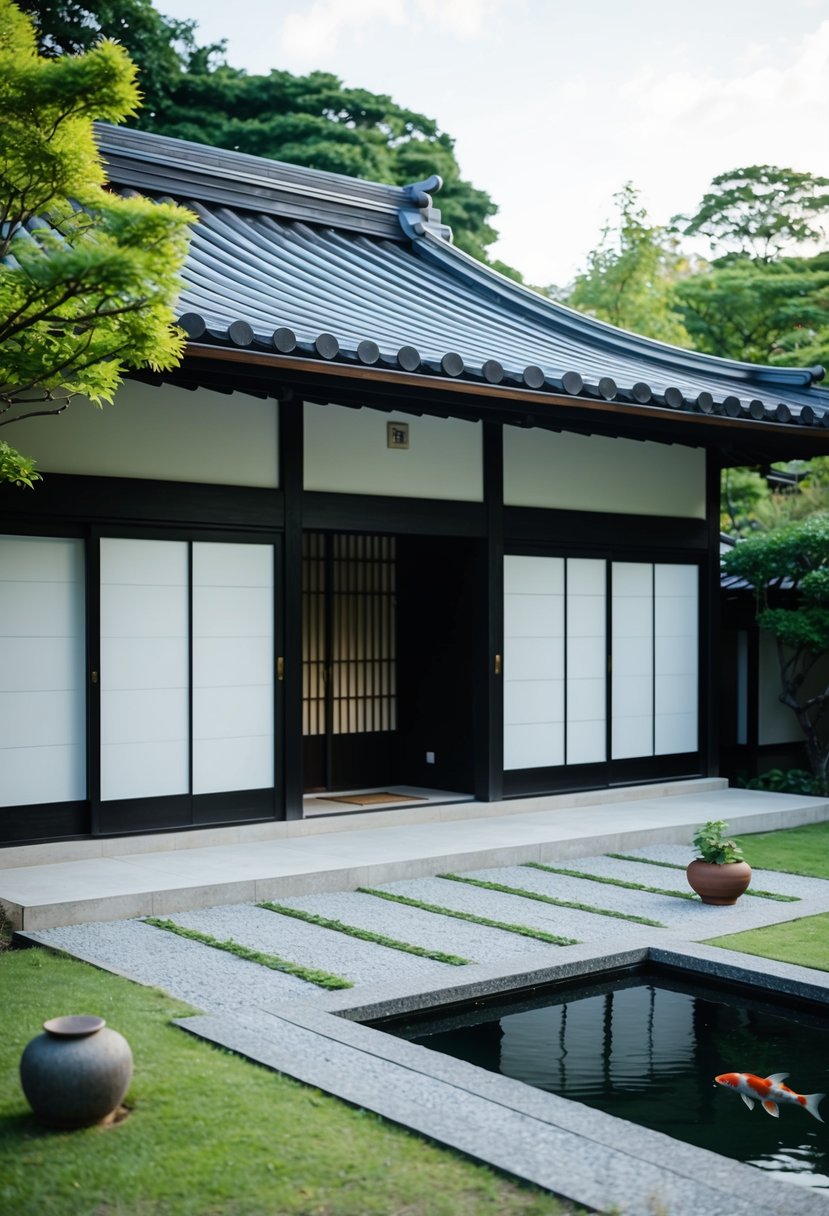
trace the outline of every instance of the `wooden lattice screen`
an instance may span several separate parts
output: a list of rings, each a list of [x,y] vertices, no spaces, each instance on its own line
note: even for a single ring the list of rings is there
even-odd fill
[[[396,727],[395,539],[391,537],[305,533],[303,555],[303,731],[305,735],[344,734],[393,731]]]

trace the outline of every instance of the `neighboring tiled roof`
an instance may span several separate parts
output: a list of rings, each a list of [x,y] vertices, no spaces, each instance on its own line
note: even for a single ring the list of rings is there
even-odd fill
[[[268,351],[276,355],[396,368],[449,380],[518,385],[541,393],[632,403],[646,415],[650,406],[704,415],[721,414],[753,424],[829,426],[829,392],[814,386],[822,370],[762,367],[696,354],[621,331],[549,301],[501,276],[452,246],[428,193],[439,181],[404,188],[384,186],[139,132],[101,126],[97,132],[113,183],[161,197],[171,196],[191,207],[197,215],[180,304],[181,323],[193,341]]]

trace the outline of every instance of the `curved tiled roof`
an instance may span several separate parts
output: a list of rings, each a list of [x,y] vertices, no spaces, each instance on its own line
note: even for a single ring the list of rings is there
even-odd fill
[[[443,378],[518,385],[543,393],[633,403],[647,413],[648,406],[742,419],[748,424],[829,426],[829,392],[814,386],[823,370],[762,367],[697,354],[630,334],[574,312],[510,281],[452,246],[426,191],[436,180],[406,188],[384,186],[133,131],[101,127],[99,137],[113,183],[184,202],[197,214],[180,303],[182,323],[193,341],[269,351],[274,355],[393,367]]]

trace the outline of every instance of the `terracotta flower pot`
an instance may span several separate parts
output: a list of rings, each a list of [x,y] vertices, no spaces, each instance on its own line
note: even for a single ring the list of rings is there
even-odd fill
[[[752,874],[751,868],[747,862],[742,861],[717,864],[695,859],[687,866],[686,875],[690,886],[700,897],[703,903],[717,905],[733,905],[749,886]]]
[[[20,1077],[23,1090],[34,1112],[43,1123],[62,1127],[79,1127],[99,1122],[116,1110],[127,1091],[132,1075],[133,1061],[130,1047],[122,1035],[106,1026],[104,1019],[84,1014],[54,1018],[44,1023],[45,1033],[32,1040],[24,1050],[20,1064]]]

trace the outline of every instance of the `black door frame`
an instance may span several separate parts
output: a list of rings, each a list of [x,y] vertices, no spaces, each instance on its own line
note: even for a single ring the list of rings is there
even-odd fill
[[[90,831],[93,836],[111,836],[284,819],[285,764],[282,726],[284,717],[284,647],[281,591],[283,572],[283,543],[280,531],[252,533],[231,528],[197,530],[179,527],[166,528],[95,525],[90,528],[87,543],[87,742]],[[187,543],[190,574],[188,590],[189,631],[189,792],[175,795],[102,801],[100,781],[101,718],[100,691],[100,540],[106,538],[175,541]],[[192,626],[192,547],[195,542],[273,545],[274,591],[274,787],[265,789],[243,790],[197,795],[192,792],[193,763],[192,712],[193,703]]]
[[[706,594],[706,555],[686,547],[672,551],[621,544],[580,543],[574,539],[568,542],[537,540],[507,541],[504,555],[599,559],[605,561],[605,645],[607,660],[607,676],[605,688],[605,760],[587,764],[503,770],[503,790],[505,798],[520,797],[608,788],[702,776],[705,768],[705,733],[706,721],[705,690],[707,663]],[[645,756],[619,760],[612,759],[612,564],[629,561],[655,565],[661,563],[695,566],[698,571],[698,598],[697,727],[698,749],[692,753]]]

